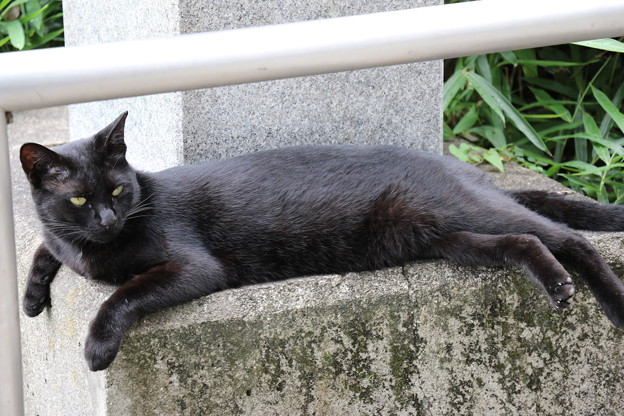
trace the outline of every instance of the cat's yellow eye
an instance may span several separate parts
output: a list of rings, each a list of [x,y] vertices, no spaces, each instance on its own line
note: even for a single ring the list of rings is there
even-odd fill
[[[121,185],[119,186],[113,190],[112,194],[114,197],[119,196],[123,191],[125,186]]]
[[[83,206],[86,202],[87,201],[85,197],[71,197],[70,200],[70,202],[76,206]]]

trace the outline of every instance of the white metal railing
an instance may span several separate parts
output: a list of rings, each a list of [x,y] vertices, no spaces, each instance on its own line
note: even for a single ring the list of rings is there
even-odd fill
[[[22,414],[20,349],[16,294],[16,273],[6,127],[3,112],[90,101],[277,79],[533,47],[624,35],[624,0],[484,0],[480,1],[400,11],[182,36],[172,38],[0,54],[0,200],[0,408],[4,414]]]

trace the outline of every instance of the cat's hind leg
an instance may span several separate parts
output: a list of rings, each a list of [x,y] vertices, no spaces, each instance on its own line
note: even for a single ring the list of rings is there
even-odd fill
[[[448,234],[436,242],[429,250],[429,255],[450,260],[463,265],[513,265],[519,267],[535,279],[543,288],[547,294],[553,306],[560,308],[568,307],[572,301],[575,291],[570,275],[537,236],[529,234],[517,234],[489,235],[463,231]]]
[[[615,274],[597,250],[583,237],[574,233],[570,233],[563,238],[558,238],[551,242],[548,235],[539,237],[555,256],[560,261],[571,270],[575,270],[586,283],[608,318],[618,328],[624,329],[624,284]]]
[[[506,193],[517,202],[535,212],[554,221],[565,224],[575,229],[598,231],[624,231],[624,206],[601,204],[595,202],[579,201],[568,198],[562,193],[533,190],[527,191],[507,191]]]

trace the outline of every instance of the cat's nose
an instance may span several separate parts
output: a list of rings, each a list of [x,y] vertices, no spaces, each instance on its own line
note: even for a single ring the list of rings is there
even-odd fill
[[[115,213],[112,209],[106,208],[105,208],[100,211],[100,223],[105,229],[109,229],[113,227],[113,226],[116,222],[116,217]]]

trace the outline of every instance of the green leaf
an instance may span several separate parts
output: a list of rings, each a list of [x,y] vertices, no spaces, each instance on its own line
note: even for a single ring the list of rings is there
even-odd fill
[[[624,115],[620,112],[606,95],[601,91],[593,86],[591,88],[594,96],[597,100],[601,107],[606,111],[616,124],[624,134]]]
[[[611,163],[611,155],[607,148],[600,145],[598,145],[594,144],[593,149],[596,154],[601,161],[608,165],[609,164]]]
[[[489,64],[487,55],[480,55],[477,57],[476,64],[476,68],[480,75],[481,75],[491,83],[493,79],[492,78],[492,73]]]
[[[526,49],[522,50],[513,51],[519,60],[525,60],[525,62],[529,62],[536,59],[535,49]],[[526,77],[538,77],[537,66],[527,63],[525,63],[522,67]]]
[[[18,20],[14,21],[6,22],[6,26],[11,43],[16,49],[21,50],[25,45],[26,39],[23,26]]]
[[[518,59],[516,55],[513,51],[503,51],[505,52],[500,52],[501,55],[506,61],[515,66],[518,62]]]
[[[616,168],[620,168],[624,167],[624,163],[614,163],[607,166],[603,166],[597,167],[591,164],[578,161],[570,161],[563,164],[565,167],[575,169],[579,171],[573,174],[573,175],[577,176],[598,174]]]
[[[529,141],[539,149],[543,151],[548,152],[546,145],[533,128],[501,93],[490,83],[484,78],[473,72],[466,72],[466,76],[487,104],[504,120],[503,112],[522,133],[527,137]]]
[[[603,137],[607,136],[611,129],[613,124],[612,118],[606,113],[600,125],[600,129]],[[624,98],[624,82],[616,91],[613,97],[612,102],[615,106],[619,108]]]
[[[589,161],[588,143],[586,139],[578,137],[574,138],[574,146],[575,152],[574,157],[580,162],[584,163]]]
[[[537,120],[552,119],[564,117],[565,113],[553,114],[523,114],[521,113],[523,117],[527,120]]]
[[[466,79],[463,75],[461,70],[457,70],[444,84],[443,105],[445,110],[456,95],[458,91],[464,87],[466,83]]]
[[[468,148],[466,147],[458,147],[456,146],[457,145],[451,144],[448,149],[450,153],[458,159],[467,162],[469,161],[468,152]],[[463,142],[462,145],[464,144]]]
[[[556,92],[571,98],[575,100],[578,98],[578,92],[576,89],[553,80],[539,78],[533,77],[528,77],[524,79],[530,83],[537,86]]]
[[[544,107],[551,110],[565,121],[568,122],[572,122],[572,117],[570,113],[566,108],[566,107],[554,99],[545,91],[540,89],[529,87],[535,96],[539,104],[540,102]]]
[[[578,127],[582,126],[582,121],[578,120],[571,123],[561,123],[555,124],[546,128],[538,130],[541,137],[546,137],[553,133],[556,133],[561,131],[578,129]],[[561,138],[566,136],[556,136],[555,138]]]
[[[20,22],[25,23],[30,22],[39,34],[44,30],[43,24],[42,13],[49,7],[49,3],[42,7],[40,6],[36,8],[34,6],[40,4],[35,0],[35,3],[29,3],[26,5],[27,7],[28,14],[25,15],[19,18]]]
[[[506,137],[503,130],[494,126],[486,125],[472,128],[469,132],[483,137],[489,141],[493,147],[498,148],[505,147],[507,144]]]
[[[608,192],[601,182],[598,195],[598,202],[605,204],[608,204],[609,202]]]
[[[603,137],[601,133],[600,129],[594,119],[588,114],[584,111],[583,110],[582,115],[583,124],[585,128],[585,130],[589,135],[597,137],[602,139]]]
[[[590,135],[585,135],[581,134],[576,136],[584,137],[593,143],[604,147],[609,149],[618,155],[624,155],[624,149],[621,145],[616,142],[612,140],[606,140],[598,136]]]
[[[453,134],[456,135],[469,130],[475,124],[478,119],[477,105],[473,105],[469,110],[458,122],[453,130]]]
[[[608,38],[604,39],[599,39],[587,41],[575,42],[573,44],[582,46],[614,52],[624,53],[624,43],[613,39]]]
[[[58,30],[50,33],[45,36],[38,39],[26,48],[24,49],[35,49],[45,44],[50,41],[55,39],[61,35],[64,31],[64,29],[60,29]]]
[[[483,155],[485,159],[486,160],[491,164],[496,167],[499,171],[504,173],[504,169],[502,161],[500,156],[498,152],[494,149],[488,149]]]
[[[518,64],[529,64],[533,66],[550,67],[564,67],[579,66],[583,66],[596,61],[584,62],[576,62],[560,61],[538,60],[518,60]]]
[[[567,174],[561,174],[562,177],[564,177],[573,183],[592,190],[598,193],[598,189],[595,184],[581,178],[577,177]]]
[[[452,130],[445,121],[443,124],[443,139],[445,140],[449,140],[455,137]]]
[[[465,72],[464,75],[471,83],[474,88],[500,119],[504,124],[505,118],[500,103],[501,99],[506,100],[501,95],[499,91],[494,88],[488,81],[479,75],[473,72]]]
[[[578,160],[573,160],[568,162],[562,163],[565,167],[574,169],[579,171],[580,172],[585,173],[592,172],[592,171],[597,168],[593,165],[589,163]]]

